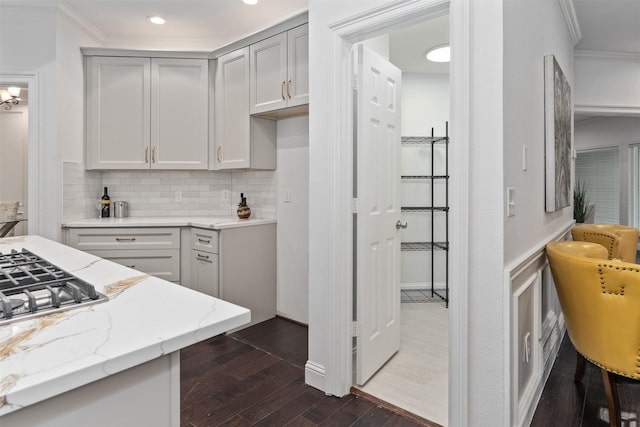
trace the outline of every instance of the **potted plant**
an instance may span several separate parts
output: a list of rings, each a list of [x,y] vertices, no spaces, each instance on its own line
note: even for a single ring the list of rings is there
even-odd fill
[[[582,183],[577,182],[573,194],[573,216],[577,223],[584,223],[587,217],[588,213],[588,206],[589,204],[586,198],[586,187]]]

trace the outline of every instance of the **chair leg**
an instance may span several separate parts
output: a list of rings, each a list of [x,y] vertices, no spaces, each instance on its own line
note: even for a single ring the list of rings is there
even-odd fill
[[[601,367],[601,372],[608,402],[609,415],[610,421],[610,427],[621,427],[621,420],[619,400],[614,374],[613,374],[602,368]]]
[[[577,382],[581,381],[584,375],[586,367],[586,360],[580,353],[576,352],[577,357],[576,360],[576,370],[574,376],[574,381]]]

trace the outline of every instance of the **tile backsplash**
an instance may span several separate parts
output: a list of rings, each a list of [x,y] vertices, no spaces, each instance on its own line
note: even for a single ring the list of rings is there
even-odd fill
[[[277,176],[275,171],[86,171],[83,164],[63,162],[63,221],[68,222],[97,216],[97,210],[93,204],[101,197],[103,187],[107,186],[111,201],[123,200],[129,203],[129,217],[155,216],[223,216],[234,215],[240,199],[240,193],[244,193],[253,216],[275,218],[277,197]],[[229,193],[229,199],[224,201],[225,191]]]

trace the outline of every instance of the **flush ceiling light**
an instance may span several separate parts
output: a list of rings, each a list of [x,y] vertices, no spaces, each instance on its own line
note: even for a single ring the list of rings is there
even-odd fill
[[[254,5],[257,4],[258,0],[243,0],[243,3],[250,5]]]
[[[151,23],[159,25],[165,24],[166,20],[159,16],[150,16],[146,18],[151,22]]]
[[[429,61],[436,62],[450,62],[450,45],[441,45],[435,47],[431,49],[426,53],[426,57]]]

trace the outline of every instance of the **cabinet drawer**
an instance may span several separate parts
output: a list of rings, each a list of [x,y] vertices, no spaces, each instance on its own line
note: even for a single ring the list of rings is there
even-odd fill
[[[180,232],[179,228],[78,228],[69,230],[68,238],[68,245],[81,250],[89,251],[96,250],[119,249],[180,249]]]
[[[87,251],[97,256],[140,271],[169,281],[176,282],[180,281],[180,253],[179,249],[161,249],[141,250],[130,249],[126,250],[95,250]]]
[[[206,252],[196,250],[192,250],[193,257],[192,260],[192,289],[215,297],[219,297],[219,289],[218,285],[219,281],[218,276],[218,255]]]
[[[218,253],[218,231],[210,230],[193,228],[191,229],[192,243],[192,249],[211,253]]]

